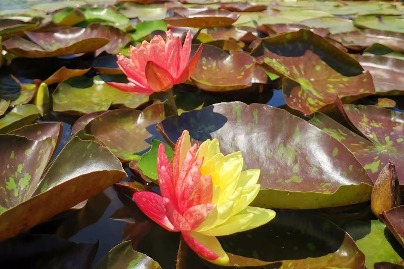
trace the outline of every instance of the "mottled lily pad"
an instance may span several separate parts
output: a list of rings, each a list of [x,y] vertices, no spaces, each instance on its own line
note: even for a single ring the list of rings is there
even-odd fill
[[[404,29],[403,18],[402,16],[377,15],[362,15],[364,16],[359,16],[354,19],[353,21],[355,26],[362,28],[366,28],[380,30],[391,31],[400,33],[404,33]]]
[[[252,85],[252,80],[254,73],[254,59],[249,54],[242,52],[235,52],[229,55],[228,53],[217,47],[209,45],[205,45],[203,48],[202,54],[195,71],[191,77],[199,88],[210,91],[226,91],[246,88]]]
[[[195,111],[184,113],[178,117],[169,117],[159,124],[171,140],[175,141],[184,129],[188,129],[193,138],[202,141],[208,138],[218,138],[223,152],[228,153],[240,150],[245,158],[246,168],[261,168],[260,180],[261,190],[253,204],[273,208],[312,208],[333,207],[358,203],[370,200],[372,183],[365,171],[352,154],[339,142],[305,121],[283,110],[259,104],[246,105],[238,102],[217,104]]]
[[[396,238],[399,243],[400,243],[403,248],[404,246],[404,206],[400,206],[391,209],[383,213],[383,217],[387,226]]]
[[[27,35],[33,42],[18,36],[14,36],[3,42],[3,44],[6,50],[18,56],[31,58],[52,57],[73,54],[84,53],[94,51],[105,45],[109,42],[109,39],[102,37],[92,37],[92,30],[87,30],[84,28],[73,27],[69,28],[56,29],[45,32],[26,32]]]
[[[397,150],[386,148],[377,144],[375,144],[351,131],[349,129],[321,113],[316,113],[310,122],[345,145],[355,156],[365,169],[374,183],[377,179],[381,170],[390,161],[398,164],[401,162],[403,153]],[[387,132],[392,131],[394,129],[387,129]]]
[[[156,104],[146,108],[145,110],[141,111],[130,109],[119,109],[106,112],[98,116],[88,123],[85,128],[85,132],[95,136],[101,141],[117,156],[123,160],[132,160],[140,157],[139,153],[149,148],[152,137],[158,132],[154,129],[154,125],[164,119],[164,104]]]
[[[86,114],[98,111],[105,111],[112,105],[122,105],[129,108],[135,108],[148,101],[148,97],[144,95],[127,93],[128,92],[123,92],[105,83],[101,77],[97,76],[93,78],[81,77],[77,77],[66,80],[59,84],[53,95],[53,107],[54,111],[65,112],[70,112]]]
[[[396,165],[397,175],[400,181],[400,185],[404,185],[404,165],[402,161],[404,158],[404,140],[403,136],[404,130],[404,114],[399,112],[385,109],[374,106],[365,106],[343,105],[343,112],[352,125],[356,128],[358,132],[371,141],[377,151],[378,151],[387,157],[390,161]],[[374,171],[378,171],[383,168],[386,164],[383,159],[376,156],[373,161],[374,162],[368,164],[369,168]]]
[[[282,88],[287,105],[292,108],[307,114],[311,114],[333,103],[336,98],[343,98],[351,100],[357,99],[372,94],[375,92],[372,78],[369,72],[364,72],[361,66],[353,59],[348,55],[338,49],[321,37],[307,30],[301,30],[297,32],[288,33],[266,38],[256,50],[254,55],[261,55],[260,60],[274,73],[282,76]]]
[[[15,100],[11,102],[11,105],[15,106],[29,103],[33,98],[35,95],[37,90],[37,86],[34,84],[21,84],[21,89],[19,97]]]
[[[391,58],[383,56],[376,55],[372,56],[367,56],[357,55],[356,58],[360,63],[363,67],[363,68],[371,73],[376,89],[376,93],[391,94],[399,94],[404,95],[404,78],[403,74],[404,66],[404,60]]]
[[[80,202],[97,194],[114,183],[126,176],[119,160],[106,149],[95,142],[82,140],[76,137],[67,144],[43,176],[42,174],[56,144],[51,137],[40,140],[33,140],[25,137],[12,135],[3,135],[0,141],[2,149],[1,157],[6,168],[3,172],[4,177],[0,187],[1,193],[0,240],[11,237],[36,225],[63,211],[68,209]]]
[[[181,15],[177,14],[173,16],[165,18],[164,21],[169,24],[174,26],[181,27],[190,27],[201,28],[218,27],[229,26],[235,22],[238,19],[239,15],[235,13],[225,10],[207,10],[196,13]]]
[[[126,241],[114,247],[93,269],[118,269],[122,268],[131,269],[136,269],[141,267],[143,269],[161,269],[160,265],[155,261],[151,258],[144,254],[133,250],[132,245],[130,241]]]

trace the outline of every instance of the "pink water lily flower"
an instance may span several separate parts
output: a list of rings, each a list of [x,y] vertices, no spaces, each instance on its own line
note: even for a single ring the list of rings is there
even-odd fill
[[[257,182],[261,171],[257,169],[242,170],[244,162],[240,151],[225,156],[220,152],[218,139],[204,141],[199,147],[195,144],[191,146],[189,133],[185,130],[176,144],[172,164],[168,159],[163,144],[159,146],[157,163],[158,173],[158,179],[161,192],[161,196],[151,192],[138,192],[133,194],[133,199],[141,210],[150,218],[169,231],[181,232],[185,242],[201,257],[214,263],[223,265],[229,262],[229,257],[222,248],[216,236],[222,236],[244,231],[263,225],[276,217],[273,210],[248,206],[260,191],[260,186]]]
[[[190,59],[192,40],[190,32],[187,33],[183,46],[179,37],[174,37],[169,29],[166,33],[166,41],[159,35],[153,37],[149,44],[146,40],[134,47],[130,46],[130,59],[121,54],[117,56],[117,63],[129,80],[127,84],[123,83],[109,82],[108,84],[117,88],[123,91],[150,95],[154,92],[160,92],[165,91],[173,87],[173,85],[185,82],[193,73],[199,60],[202,50],[202,46],[200,46],[194,56]]]

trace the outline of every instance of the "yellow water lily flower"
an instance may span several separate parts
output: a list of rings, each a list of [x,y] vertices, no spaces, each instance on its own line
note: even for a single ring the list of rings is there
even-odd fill
[[[253,169],[243,170],[244,161],[241,152],[236,152],[225,156],[220,151],[218,139],[207,140],[199,146],[195,143],[192,147],[188,131],[184,131],[176,145],[172,165],[168,160],[164,146],[160,145],[158,153],[158,176],[161,196],[151,192],[138,192],[133,195],[133,199],[144,213],[164,228],[170,231],[181,232],[186,243],[201,257],[214,263],[223,265],[228,263],[229,259],[216,237],[227,235],[252,229],[267,223],[276,216],[273,210],[249,206],[259,192],[260,186],[257,182],[260,174],[260,169]]]

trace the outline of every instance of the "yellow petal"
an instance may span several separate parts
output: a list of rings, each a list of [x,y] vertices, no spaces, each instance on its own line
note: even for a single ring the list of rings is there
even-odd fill
[[[216,205],[216,206],[211,212],[205,220],[195,231],[202,231],[210,229],[227,221],[230,216],[231,216],[233,209],[234,204],[232,200],[227,202],[220,205],[220,206]]]
[[[238,214],[232,216],[224,223],[209,230],[201,231],[202,234],[209,236],[221,236],[228,235],[252,229],[267,223],[275,217],[275,213],[273,210],[260,208],[256,207],[248,207]]]
[[[260,185],[258,184],[254,184],[256,185],[250,186],[248,187],[243,189],[239,198],[234,200],[234,205],[232,214],[234,215],[240,212],[246,208],[255,198],[258,194],[260,189]]]
[[[217,139],[212,139],[214,140],[207,140],[202,143],[199,148],[198,153],[198,158],[199,158],[203,157],[205,161],[207,161],[211,159],[215,155],[220,153],[219,143]]]
[[[256,184],[258,181],[260,174],[260,169],[247,169],[249,170],[242,171],[240,175],[239,182],[239,186],[248,187]]]

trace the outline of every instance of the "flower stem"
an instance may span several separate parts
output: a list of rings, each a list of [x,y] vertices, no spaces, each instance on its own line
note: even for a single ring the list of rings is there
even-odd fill
[[[167,91],[168,108],[169,108],[167,112],[167,116],[177,116],[178,114],[178,110],[175,101],[173,93],[173,89],[172,88]]]
[[[176,269],[185,269],[186,267],[186,259],[188,252],[188,247],[184,240],[182,236],[180,236],[179,248],[178,248],[176,264]]]

